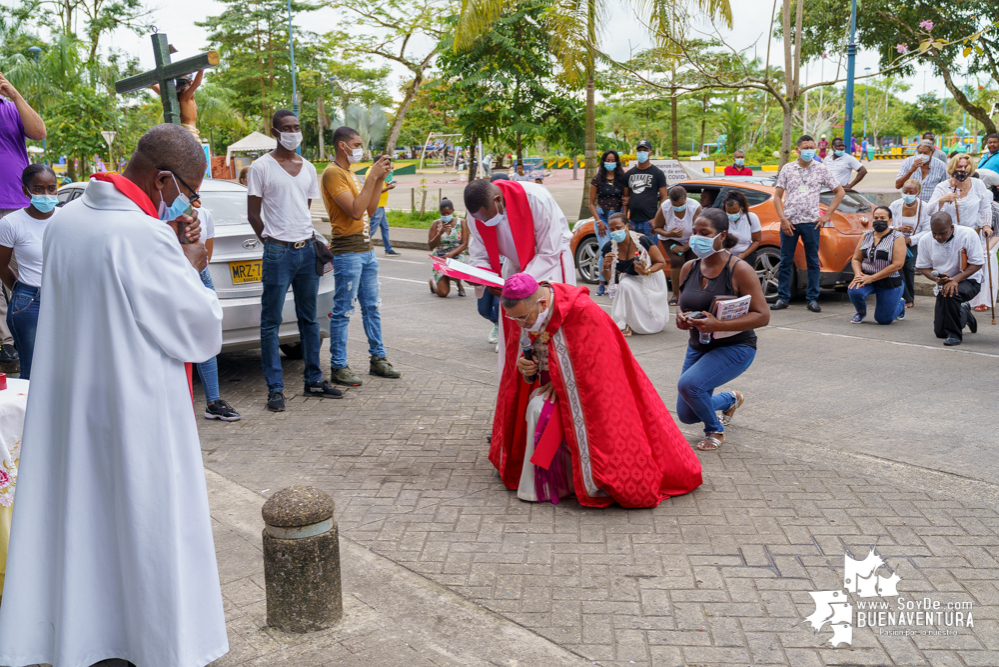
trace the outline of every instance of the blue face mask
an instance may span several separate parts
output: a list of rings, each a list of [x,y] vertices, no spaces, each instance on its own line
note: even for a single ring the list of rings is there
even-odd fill
[[[162,197],[162,190],[160,193],[161,200],[158,209],[158,218],[162,221],[170,222],[176,220],[182,215],[186,214],[191,207],[190,199],[185,195],[181,193],[180,187],[175,177],[171,174],[178,192],[178,196],[174,200],[168,207]]]
[[[610,232],[609,237],[615,242],[620,243],[624,241],[627,237],[627,230],[616,230]]]
[[[705,258],[717,252],[714,248],[715,237],[698,236],[690,237],[689,245],[692,252],[699,258]]]
[[[905,204],[912,205],[916,200],[918,195],[912,194],[902,194],[902,198]]]
[[[41,213],[49,213],[57,206],[58,202],[57,196],[51,195],[32,195],[30,199],[32,208],[33,207]]]
[[[732,213],[727,213],[727,216],[730,222],[734,223],[738,221],[740,218],[742,214],[740,213],[730,214]]]
[[[834,155],[837,157],[841,157],[845,154],[845,150],[834,150]]]
[[[442,222],[448,223],[452,221],[454,217],[453,215],[441,215],[441,218],[440,218]]]
[[[649,161],[650,153],[647,151],[637,151],[636,156],[638,162],[643,163]]]
[[[683,213],[688,205],[685,204],[681,206],[674,206],[672,207],[675,213]]]
[[[613,171],[615,170],[617,166],[617,162],[606,162],[605,161],[604,166],[607,171]]]
[[[736,158],[734,161],[735,165],[741,167],[744,165],[744,158]]]
[[[810,162],[814,159],[816,152],[814,149],[803,149],[800,151],[801,155],[801,160],[806,162]]]

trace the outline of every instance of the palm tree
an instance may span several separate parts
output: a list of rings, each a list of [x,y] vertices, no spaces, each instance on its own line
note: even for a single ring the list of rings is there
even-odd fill
[[[366,155],[370,158],[370,149],[373,144],[381,141],[388,128],[388,119],[383,107],[377,104],[367,108],[361,106],[357,104],[349,104],[346,110],[345,117],[345,124],[357,130],[363,143]]]
[[[585,161],[585,177],[579,216],[584,218],[588,211],[588,184],[596,172],[595,67],[597,55],[597,18],[605,13],[607,0],[543,0],[547,5],[546,26],[551,35],[552,50],[560,59],[566,83],[577,86],[585,80],[586,100],[584,157]],[[456,32],[455,49],[468,49],[492,24],[505,11],[516,5],[518,0],[462,0],[461,12]],[[636,0],[641,10],[648,12],[650,29],[661,39],[661,30],[673,26],[678,0]],[[709,15],[722,18],[729,27],[732,22],[731,0],[691,0],[697,9]]]

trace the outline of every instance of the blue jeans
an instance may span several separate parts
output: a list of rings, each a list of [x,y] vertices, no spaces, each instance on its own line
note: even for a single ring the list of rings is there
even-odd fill
[[[211,404],[220,398],[219,391],[218,366],[216,356],[202,363],[196,364],[197,370],[201,380],[207,403]],[[213,290],[215,290],[208,267],[199,273],[203,284]]]
[[[602,236],[596,223],[594,226],[594,233],[597,237],[598,251],[603,248],[604,245],[610,241],[609,232],[608,219],[610,215],[618,212],[622,209],[604,209],[596,207],[599,219],[604,223],[606,231]],[[599,280],[600,284],[605,282],[601,274]]]
[[[32,362],[40,304],[40,288],[28,286],[16,281],[11,297],[6,317],[6,321],[11,333],[20,358],[20,378],[29,380]]]
[[[283,319],[283,309],[288,286],[292,287],[305,367],[304,376],[307,383],[318,382],[323,378],[319,363],[320,333],[316,317],[319,277],[316,271],[316,258],[312,240],[303,247],[296,249],[271,243],[265,243],[262,270],[263,294],[261,298],[261,354],[264,375],[269,391],[282,391],[284,386],[279,347],[279,329]]]
[[[878,287],[870,284],[859,287],[848,289],[848,295],[855,308],[857,313],[863,317],[867,314],[866,300],[870,294],[874,293],[876,298],[874,318],[878,324],[889,325],[895,320],[904,308],[902,297],[904,285],[893,288]]]
[[[686,424],[704,422],[704,433],[724,433],[724,427],[719,420],[716,412],[730,409],[736,402],[734,393],[726,392],[714,396],[715,388],[733,380],[746,371],[755,358],[756,350],[746,345],[737,344],[713,349],[705,353],[688,346],[678,386],[677,413],[679,419]]]
[[[781,246],[780,252],[781,256],[778,272],[779,287],[777,298],[786,302],[790,301],[791,283],[795,271],[794,262],[794,256],[799,236],[804,246],[807,265],[807,276],[806,301],[810,302],[819,299],[820,270],[818,253],[821,230],[815,228],[814,224],[793,224],[793,235],[787,235],[782,231],[780,232]]]
[[[484,318],[490,321],[494,324],[498,324],[499,320],[499,298],[487,290],[485,290],[482,297],[477,300],[477,309],[479,314]]]
[[[631,219],[630,224],[633,230],[649,239],[655,245],[658,241],[657,235],[652,234],[651,221],[638,221]]]
[[[392,247],[389,238],[389,226],[387,220],[387,216],[384,207],[378,207],[374,215],[370,217],[370,223],[369,221],[371,238],[373,240],[377,232],[381,231],[383,247],[386,252],[392,252]]]
[[[354,300],[360,301],[363,324],[368,341],[370,355],[381,358],[387,355],[382,341],[378,271],[378,263],[373,250],[359,253],[347,253],[334,256],[334,266],[335,286],[334,305],[330,321],[330,340],[331,366],[335,370],[347,367],[346,349],[350,316],[354,311]]]

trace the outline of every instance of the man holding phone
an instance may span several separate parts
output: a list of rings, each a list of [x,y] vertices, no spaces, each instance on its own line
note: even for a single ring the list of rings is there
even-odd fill
[[[389,226],[387,220],[385,207],[387,206],[388,193],[397,186],[393,179],[393,172],[390,171],[385,178],[377,208],[371,219],[372,240],[375,233],[381,232],[384,251],[386,256],[398,256],[401,254],[393,249],[389,237]]]
[[[346,347],[349,321],[355,299],[359,300],[370,353],[369,374],[398,379],[401,375],[387,360],[382,338],[379,304],[378,263],[373,250],[370,235],[369,218],[376,212],[386,176],[392,171],[391,157],[384,155],[378,156],[369,170],[364,185],[360,186],[349,166],[360,161],[364,152],[362,139],[356,130],[343,125],[334,132],[335,159],[323,172],[321,186],[323,200],[331,222],[332,234],[330,249],[334,256],[335,292],[333,309],[330,320],[330,344],[332,379],[334,383],[347,386],[360,386],[363,382],[347,365]]]

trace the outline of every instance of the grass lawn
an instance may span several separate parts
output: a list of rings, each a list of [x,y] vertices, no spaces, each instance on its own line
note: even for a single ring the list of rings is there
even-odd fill
[[[421,218],[420,213],[408,210],[400,210],[386,209],[386,214],[388,221],[390,227],[401,227],[429,229],[431,225],[439,216],[436,211],[426,211]]]

